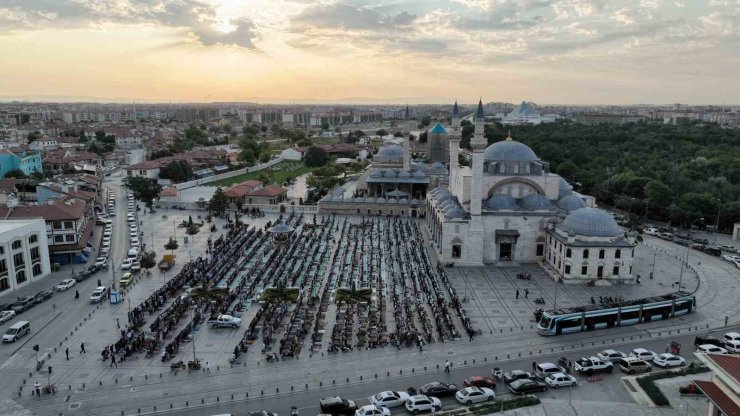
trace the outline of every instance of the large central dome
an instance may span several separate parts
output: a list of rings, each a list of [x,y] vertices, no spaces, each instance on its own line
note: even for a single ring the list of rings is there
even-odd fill
[[[484,154],[484,159],[487,161],[538,161],[539,159],[533,151],[526,145],[514,140],[508,139],[494,143],[486,148]]]

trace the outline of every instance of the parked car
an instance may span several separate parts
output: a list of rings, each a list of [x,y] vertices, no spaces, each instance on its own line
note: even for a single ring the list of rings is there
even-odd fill
[[[566,371],[565,369],[552,363],[537,363],[534,373],[535,377],[542,379],[546,378],[548,375],[552,374],[561,373],[565,373]]]
[[[19,298],[16,302],[12,304],[11,309],[17,313],[17,314],[25,311],[29,309],[35,305],[35,301],[34,297],[22,297],[24,298]]]
[[[60,291],[65,291],[69,289],[75,285],[77,280],[73,279],[65,279],[55,286],[55,290]]]
[[[106,287],[102,286],[100,286],[95,289],[89,299],[90,303],[99,303],[103,301],[107,295],[108,291]]]
[[[128,270],[130,269],[133,262],[133,259],[131,258],[125,258],[121,265],[121,269],[124,270]]]
[[[698,348],[701,345],[707,345],[707,344],[716,346],[721,347],[724,345],[722,341],[712,336],[707,335],[705,336],[699,336],[695,337],[694,345]]]
[[[656,354],[653,352],[649,350],[642,348],[635,348],[637,349],[633,349],[630,353],[630,356],[635,357],[636,357],[645,361],[651,361],[655,358]]]
[[[724,334],[723,339],[725,343],[729,341],[740,341],[740,333],[736,332],[731,332]]]
[[[141,265],[139,261],[133,261],[131,265],[131,269],[129,269],[133,272],[139,272],[141,269]]]
[[[443,382],[432,382],[425,385],[420,388],[419,392],[423,395],[438,397],[442,397],[451,396],[455,394],[459,389],[457,385]]]
[[[469,404],[487,401],[491,401],[495,399],[495,393],[492,389],[484,387],[467,387],[458,391],[455,395],[456,400],[461,404]]]
[[[597,372],[604,372],[611,373],[614,366],[612,362],[606,361],[599,357],[583,357],[576,360],[574,367],[575,371],[590,375]]]
[[[509,384],[509,390],[514,394],[519,394],[539,392],[545,392],[548,388],[547,384],[531,379],[520,379],[516,380]]]
[[[336,415],[353,415],[358,408],[354,401],[344,399],[338,396],[323,398],[319,401],[321,413]]]
[[[132,273],[124,273],[121,278],[119,283],[121,287],[126,287],[130,284],[131,284],[133,280],[133,276]]]
[[[684,358],[673,354],[667,353],[663,353],[665,354],[660,354],[653,360],[653,364],[657,366],[665,368],[672,367],[685,366],[686,362]]]
[[[404,404],[409,397],[409,393],[398,391],[383,391],[369,398],[370,403],[390,408],[400,406]]]
[[[441,401],[437,397],[433,397],[424,395],[416,395],[410,397],[405,403],[406,410],[414,414],[417,414],[421,412],[436,412],[441,410],[442,406]]]
[[[241,323],[241,319],[228,315],[219,315],[208,320],[206,324],[214,328],[234,328],[238,327]]]
[[[545,379],[545,383],[550,387],[556,389],[562,386],[576,387],[577,383],[576,378],[571,375],[563,373],[549,374]]]
[[[728,354],[728,352],[725,348],[717,346],[710,344],[705,344],[698,347],[696,352],[704,354],[707,353],[724,354]]]
[[[464,380],[463,385],[465,387],[480,387],[495,388],[496,387],[496,383],[494,379],[490,377],[474,376],[468,379]]]
[[[740,256],[736,255],[732,255],[726,254],[727,255],[722,255],[722,259],[723,259],[729,262],[734,263],[740,262]]]
[[[50,290],[43,290],[39,292],[34,296],[34,303],[39,304],[46,300],[51,298],[54,295],[54,291]]]
[[[95,261],[94,265],[97,266],[102,267],[106,265],[108,260],[107,257],[108,256],[99,256]]]
[[[392,414],[388,408],[371,404],[372,405],[366,405],[361,407],[355,411],[355,416],[389,416]]]
[[[598,357],[605,361],[616,362],[624,358],[628,355],[619,351],[608,349],[610,350],[605,350],[597,354]]]
[[[516,380],[525,379],[531,379],[534,377],[531,373],[520,370],[513,370],[508,372],[503,375],[503,380],[505,384],[509,384]]]
[[[624,372],[628,374],[633,374],[641,372],[651,372],[652,368],[649,363],[636,357],[630,356],[622,359],[619,365],[620,369]]]
[[[15,311],[10,310],[7,310],[0,312],[0,324],[2,324],[10,320],[16,315]]]
[[[726,341],[725,344],[724,348],[730,353],[736,354],[740,353],[740,340],[734,340],[730,341]]]

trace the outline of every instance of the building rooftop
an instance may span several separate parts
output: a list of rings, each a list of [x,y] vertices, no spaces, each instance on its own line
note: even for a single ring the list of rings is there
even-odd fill
[[[623,232],[609,213],[603,210],[595,208],[585,207],[570,212],[563,222],[556,227],[565,233],[591,237],[618,237],[623,236]]]
[[[14,230],[21,227],[41,221],[44,221],[41,219],[12,219],[10,220],[0,220],[0,233],[3,233]]]

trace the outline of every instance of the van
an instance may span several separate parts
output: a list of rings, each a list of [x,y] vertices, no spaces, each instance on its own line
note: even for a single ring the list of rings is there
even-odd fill
[[[636,357],[627,357],[622,359],[619,365],[620,369],[624,372],[628,374],[632,374],[642,372],[650,372],[652,369],[651,365],[647,362]]]
[[[736,332],[730,332],[725,334],[724,333],[723,339],[725,343],[725,344],[729,341],[740,341],[740,333]]]
[[[25,321],[18,321],[9,328],[7,330],[3,336],[2,341],[6,343],[15,341],[19,338],[29,333],[30,331],[30,326],[29,322]]]
[[[730,340],[732,341],[727,341],[725,342],[725,346],[724,348],[729,352],[735,354],[740,354],[740,340]]]
[[[648,235],[655,236],[659,233],[659,230],[655,228],[648,228],[644,229],[643,233]]]
[[[538,363],[535,368],[534,372],[536,377],[543,379],[552,374],[563,373],[567,372],[563,368],[551,363]]]

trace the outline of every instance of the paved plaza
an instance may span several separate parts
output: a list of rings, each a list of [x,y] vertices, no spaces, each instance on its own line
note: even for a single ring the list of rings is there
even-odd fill
[[[242,399],[249,410],[266,404],[257,399],[282,397],[280,407],[303,400],[298,391],[307,391],[305,401],[315,402],[315,395],[367,389],[383,377],[401,386],[413,384],[449,358],[460,374],[498,363],[512,365],[569,350],[576,352],[605,345],[618,345],[651,341],[658,347],[677,335],[721,329],[740,324],[735,296],[739,271],[720,259],[693,251],[682,273],[679,258],[685,255],[685,247],[649,237],[635,250],[634,273],[642,275],[641,285],[595,286],[553,283],[535,264],[474,268],[448,268],[439,273],[424,233],[417,235],[410,229],[393,234],[393,223],[377,219],[376,225],[361,226],[362,218],[334,217],[332,226],[314,228],[311,215],[290,224],[312,236],[314,243],[294,246],[286,252],[284,261],[267,261],[273,242],[266,240],[238,263],[219,265],[235,276],[230,284],[253,281],[269,272],[288,276],[296,286],[320,295],[321,302],[294,308],[277,327],[273,347],[263,353],[262,331],[233,364],[234,348],[244,341],[251,324],[265,306],[252,300],[267,284],[261,281],[236,301],[243,324],[238,329],[216,329],[197,325],[191,337],[184,338],[174,360],[191,360],[194,356],[210,366],[210,372],[171,371],[168,362],[138,351],[114,367],[100,356],[102,349],[116,342],[128,322],[128,312],[172,279],[191,258],[206,257],[209,237],[213,243],[227,232],[224,220],[215,219],[216,233],[204,228],[184,244],[184,229],[176,225],[192,217],[195,222],[204,213],[169,209],[154,213],[138,212],[145,243],[153,246],[159,257],[166,252],[163,247],[171,235],[180,241],[174,270],[140,277],[125,292],[122,304],[89,305],[86,300],[96,283],[88,281],[77,284],[82,298],[75,302],[69,292],[56,294],[53,307],[47,302],[29,311],[24,317],[32,322],[34,333],[19,343],[2,346],[2,387],[8,400],[2,413],[30,410],[35,414],[121,415],[168,410],[170,403],[195,407],[221,400]],[[680,274],[684,291],[696,290],[698,309],[693,314],[668,321],[546,338],[534,333],[534,309],[581,305],[606,296],[629,299],[676,291]],[[337,288],[348,286],[353,278],[388,295],[384,307],[357,309],[351,325],[341,325],[350,336],[336,339],[337,318],[348,319],[333,301]],[[573,411],[565,414],[588,414],[585,403],[595,399],[628,403],[632,400],[619,384],[617,391],[577,389],[570,404],[557,397],[540,408],[549,415],[565,404]],[[408,328],[416,326],[425,340],[422,352],[414,341],[397,349],[391,335],[404,321]],[[30,385],[49,379],[61,389],[57,396],[37,398],[30,395]],[[120,275],[120,262],[127,251],[114,242],[112,270],[99,276],[104,281],[115,281]],[[288,354],[279,362],[267,362],[265,353],[278,352],[300,338],[299,354]],[[194,318],[192,307],[179,317],[165,343],[169,343]],[[35,371],[33,345],[38,344],[53,372]],[[266,224],[278,219],[277,213],[258,218],[241,218],[251,227],[264,230]],[[314,322],[307,334],[292,333],[290,324],[300,312],[300,322]],[[328,354],[328,347],[338,339],[354,347],[351,351]],[[153,314],[144,313],[146,327],[176,299],[170,298]],[[64,268],[42,284],[48,287],[69,276],[70,271]],[[119,213],[114,231],[119,237],[126,237],[125,218]],[[300,266],[302,252],[315,256],[314,268]],[[402,299],[411,300],[412,310],[398,310],[394,305]],[[480,333],[471,341],[467,335],[466,324]],[[434,319],[437,307],[447,309],[440,322]],[[406,276],[419,287],[405,284],[393,276]],[[404,235],[409,241],[388,241],[392,235]],[[519,272],[530,272],[532,280],[517,279]],[[365,250],[377,253],[377,257],[358,255]],[[110,184],[121,199],[123,194],[119,186]],[[443,300],[428,303],[429,293]],[[432,269],[426,270],[422,259],[427,257]],[[543,297],[546,305],[536,305],[533,300]],[[383,339],[381,322],[385,322],[387,339]],[[655,258],[654,279],[647,278],[652,270]],[[322,330],[314,332],[323,316]],[[87,353],[80,352],[83,341]]]

